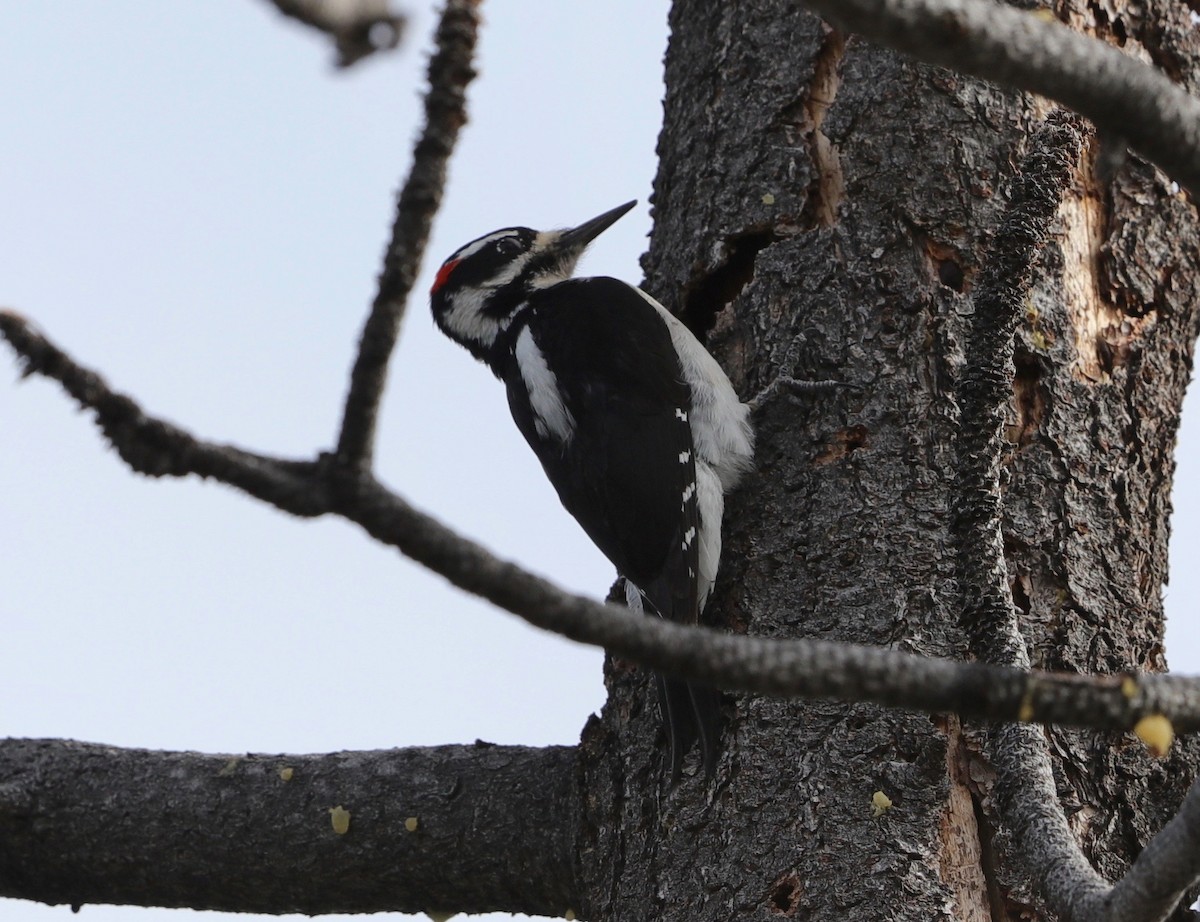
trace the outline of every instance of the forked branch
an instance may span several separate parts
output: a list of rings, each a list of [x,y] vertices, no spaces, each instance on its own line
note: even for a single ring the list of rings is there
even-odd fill
[[[1009,206],[992,243],[974,297],[974,316],[960,392],[961,424],[959,480],[955,494],[961,584],[970,588],[961,613],[972,651],[981,662],[1027,668],[1029,660],[1013,599],[1003,544],[1001,472],[1003,414],[1012,393],[1014,335],[1021,318],[1037,254],[1047,239],[1082,146],[1079,121],[1058,112],[1035,134],[1014,182]],[[1111,888],[1084,857],[1070,829],[1056,790],[1044,733],[1037,727],[1017,723],[995,728],[987,739],[987,754],[996,772],[991,798],[1014,837],[1014,855],[1024,862],[1042,897],[1059,918],[1081,922],[1155,922],[1168,914],[1200,873],[1200,853],[1194,847],[1182,855],[1168,845],[1200,840],[1200,795],[1193,789],[1179,814],[1160,835],[1164,842],[1145,850],[1120,884]]]

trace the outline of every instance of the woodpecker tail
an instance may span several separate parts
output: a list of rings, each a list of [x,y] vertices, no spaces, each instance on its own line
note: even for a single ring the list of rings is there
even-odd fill
[[[698,741],[706,775],[713,778],[720,751],[719,744],[724,724],[720,693],[714,688],[655,672],[662,720],[667,734],[670,748],[671,784],[677,783],[681,777],[684,758]],[[661,617],[661,613],[647,597],[635,587],[631,581],[625,580],[628,607]]]
[[[694,744],[699,741],[706,777],[714,777],[719,751],[719,742],[724,722],[720,707],[720,694],[716,689],[661,674],[655,673],[662,717],[670,742],[671,776],[672,785],[681,778],[683,760]]]

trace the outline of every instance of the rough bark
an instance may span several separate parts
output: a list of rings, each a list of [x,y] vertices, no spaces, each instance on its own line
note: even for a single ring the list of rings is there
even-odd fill
[[[95,900],[278,912],[510,909],[600,919],[1041,919],[1024,850],[993,782],[999,751],[1048,745],[1061,804],[1082,850],[1106,878],[1117,878],[1179,804],[1200,760],[1194,740],[1157,762],[1128,734],[1020,728],[989,736],[959,719],[856,705],[729,696],[730,724],[715,780],[697,769],[676,788],[667,784],[659,722],[645,673],[614,659],[606,670],[612,698],[576,751],[472,747],[295,757],[138,753],[77,744],[9,741],[0,746],[0,891],[74,904]],[[958,564],[972,549],[954,522],[971,299],[1005,200],[1006,183],[1047,103],[909,62],[776,0],[678,0],[673,11],[655,238],[645,264],[651,289],[709,339],[746,397],[781,376],[841,380],[852,386],[798,403],[781,390],[758,413],[759,471],[729,505],[725,567],[709,619],[737,633],[864,642],[920,654],[989,658],[962,616],[973,591]],[[1039,257],[1017,337],[1002,476],[1004,570],[1032,665],[1096,674],[1163,670],[1162,615],[1173,441],[1197,328],[1196,212],[1158,172],[1110,147],[1089,149],[1059,215],[1058,237]],[[286,462],[204,442],[155,420],[44,342],[30,340],[19,318],[3,313],[0,322],[31,370],[57,378],[98,420],[130,466],[155,474],[213,476],[299,515],[339,513],[430,566],[531,619],[582,637],[594,608],[485,557],[355,471],[369,460],[369,418],[341,460]],[[1193,90],[1199,45],[1176,6],[1065,1],[1056,15],[1149,60]],[[375,360],[362,405],[373,406],[383,365]]]
[[[575,888],[573,833],[579,801],[574,747],[528,748],[485,744],[307,755],[165,753],[59,741],[7,740],[0,745],[0,893],[73,906],[96,902],[266,913],[516,911],[558,916],[570,908]]]
[[[728,507],[723,575],[710,617],[738,632],[870,642],[933,655],[967,655],[952,517],[964,336],[971,319],[970,294],[1005,200],[998,194],[1048,103],[905,60],[778,1],[681,0],[673,9],[653,241],[645,265],[650,290],[703,332],[746,397],[782,374],[856,385],[805,404],[777,399],[759,415],[759,471]],[[977,733],[952,720],[848,706],[738,697],[715,783],[694,776],[675,790],[665,787],[644,678],[614,661],[607,672],[613,697],[583,738],[589,791],[584,859],[590,918],[1003,919],[1042,914],[990,796],[991,769]],[[1196,332],[1196,212],[1159,173],[1135,157],[1102,177],[1093,144],[1063,207],[1057,239],[1042,253],[1018,338],[1004,471],[1005,556],[1033,665],[1096,673],[1163,669],[1161,595],[1165,577],[1172,447]],[[1118,876],[1179,803],[1196,768],[1194,746],[1157,762],[1129,735],[1051,730],[1048,735],[1060,797],[1084,851],[1109,880]],[[1060,9],[1061,17],[1147,56],[1187,83],[1194,72],[1197,39],[1165,5],[1079,4]],[[886,793],[893,806],[874,816],[874,792]]]

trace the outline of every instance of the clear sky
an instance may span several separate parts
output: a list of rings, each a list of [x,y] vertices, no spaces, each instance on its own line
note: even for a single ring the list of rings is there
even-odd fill
[[[26,313],[62,346],[157,413],[202,436],[286,456],[308,457],[332,444],[353,352],[419,122],[418,104],[433,15],[420,5],[401,53],[337,74],[322,39],[253,0],[70,2],[9,4],[0,42],[0,303]],[[550,637],[465,596],[338,520],[298,521],[217,484],[132,476],[55,386],[38,379],[19,384],[10,351],[0,346],[0,621],[6,656],[0,676],[0,736],[63,737],[122,745],[215,752],[307,752],[460,742],[575,743],[586,716],[602,704],[601,653]],[[380,476],[404,496],[504,555],[572,589],[601,597],[611,570],[563,510],[509,417],[501,385],[432,327],[424,294],[441,258],[474,236],[513,223],[542,227],[572,225],[633,197],[642,204],[595,243],[583,271],[639,281],[661,108],[661,59],[666,41],[666,0],[611,0],[605,4],[488,0],[469,124],[451,168],[448,194],[394,363],[379,446]],[[1182,600],[1194,596],[1196,531],[1184,527],[1200,505],[1194,490],[1177,493],[1172,664],[1195,672],[1200,656]],[[67,922],[69,910],[0,899],[0,922]],[[87,906],[83,918],[178,922],[184,912]],[[1196,483],[1196,435],[1188,432],[1178,483]]]

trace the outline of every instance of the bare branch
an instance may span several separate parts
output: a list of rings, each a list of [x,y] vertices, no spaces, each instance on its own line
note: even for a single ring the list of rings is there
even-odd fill
[[[1185,894],[1200,878],[1200,780],[1193,784],[1178,813],[1145,848],[1123,878],[1113,887],[1101,918],[1107,920],[1143,920],[1153,922],[1166,919]]]
[[[960,583],[969,588],[962,615],[972,651],[981,661],[1029,668],[1029,659],[1013,599],[1003,544],[1001,469],[1003,413],[1012,393],[1014,337],[1037,255],[1047,239],[1083,145],[1076,121],[1057,111],[1033,137],[1015,180],[1010,203],[989,249],[974,299],[975,310],[959,397],[961,412],[960,462],[956,501]],[[987,752],[997,774],[991,793],[999,813],[1014,835],[1013,857],[1023,860],[1041,895],[1057,915],[1068,920],[1098,920],[1110,887],[1084,857],[1070,830],[1056,790],[1046,742],[1040,728],[1017,724],[997,728],[988,736]]]
[[[202,441],[169,422],[149,416],[131,398],[110,388],[99,374],[76,363],[19,315],[12,311],[0,310],[0,332],[19,354],[26,377],[35,373],[58,381],[82,408],[95,411],[97,424],[121,457],[133,470],[148,476],[183,476],[191,474],[224,482],[294,515],[309,517],[328,512],[329,503],[322,484],[312,476],[315,466],[312,462],[287,461],[259,455],[231,446]]]
[[[1076,33],[1064,25],[1027,11],[989,0],[804,0],[804,4],[840,26],[925,61],[985,79],[1048,96],[1086,116],[1107,136],[1124,139],[1196,196],[1200,196],[1200,102],[1160,73],[1100,41]]]
[[[579,824],[574,747],[532,748],[484,744],[309,755],[210,755],[125,749],[72,741],[0,740],[0,896],[78,905],[95,902],[268,913],[503,911],[558,916],[579,904],[572,860]],[[345,810],[348,830],[336,832],[330,810]]]
[[[1012,397],[1014,338],[1028,290],[1036,257],[1048,237],[1083,144],[1077,120],[1060,111],[1052,114],[1032,139],[1015,178],[1008,207],[987,253],[973,299],[974,313],[962,378],[958,391],[960,411],[959,468],[956,515],[962,550],[959,561],[964,585],[972,588],[964,602],[963,618],[975,653],[982,661],[1027,666],[1028,659],[1011,594],[1003,550],[1001,472],[1004,412]]]
[[[14,312],[0,310],[0,333],[18,352],[27,370],[58,380],[84,409],[96,411],[100,427],[122,457],[145,473],[174,476],[197,474],[225,482],[279,508],[300,515],[338,514],[464,589],[482,597],[539,627],[583,643],[601,646],[636,663],[731,690],[774,695],[875,702],[887,706],[997,720],[1021,720],[1126,731],[1147,714],[1165,714],[1179,733],[1200,729],[1200,682],[1168,675],[1086,677],[924,657],[888,649],[808,639],[790,640],[736,636],[641,616],[569,593],[488,551],[417,510],[369,476],[332,463],[284,461],[202,441],[172,425],[146,415],[130,398],[111,391],[99,376],[75,363]],[[123,407],[117,419],[111,418],[110,406]]]
[[[339,463],[355,468],[370,469],[378,414],[387,373],[387,367],[426,246],[434,216],[442,200],[447,162],[466,119],[466,88],[475,75],[472,64],[479,22],[477,0],[448,0],[435,37],[436,49],[428,68],[429,89],[425,97],[426,125],[415,147],[411,170],[398,198],[391,239],[386,250],[375,299],[360,338],[358,354],[351,377],[336,454]]]
[[[371,54],[396,48],[400,43],[407,21],[404,15],[391,10],[389,0],[271,0],[274,6],[285,15],[324,32],[334,41],[338,56],[336,65],[345,69]]]

